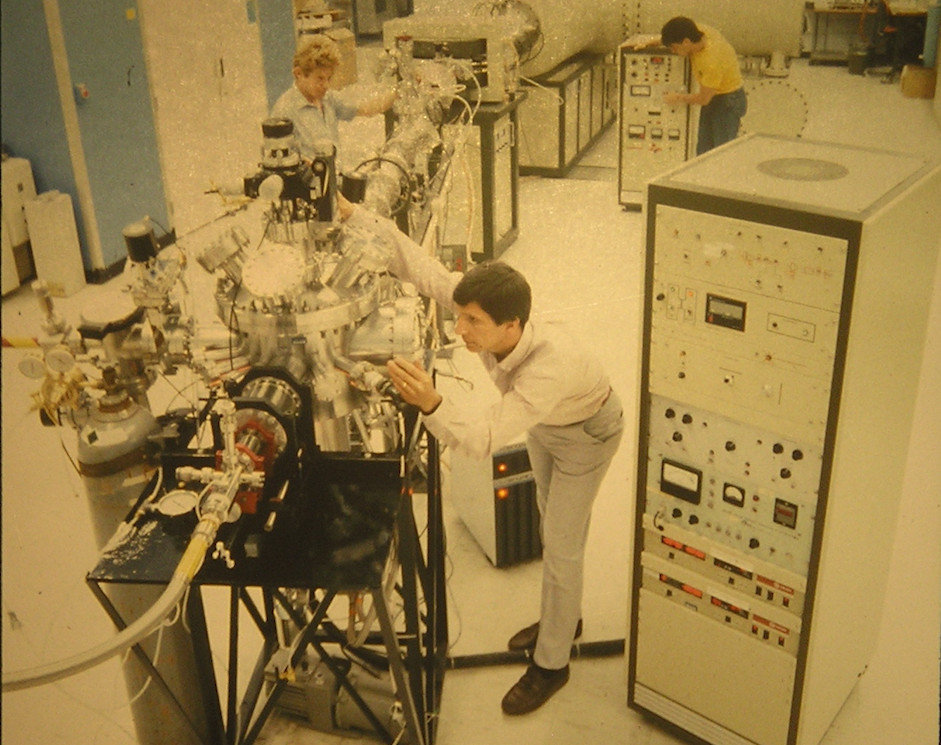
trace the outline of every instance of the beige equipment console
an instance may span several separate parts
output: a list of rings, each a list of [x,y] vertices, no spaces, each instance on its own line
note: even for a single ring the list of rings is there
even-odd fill
[[[868,663],[878,633],[941,234],[941,168],[915,156],[793,139],[750,134],[688,162],[649,183],[646,195],[646,277],[642,364],[642,391],[629,641],[628,705],[654,714],[715,745],[817,745]]]

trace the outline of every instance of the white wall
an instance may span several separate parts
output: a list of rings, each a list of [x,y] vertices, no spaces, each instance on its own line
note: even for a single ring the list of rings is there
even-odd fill
[[[767,55],[778,49],[790,56],[799,56],[803,22],[804,0],[631,0],[626,2],[629,33],[659,33],[664,22],[677,15],[682,15],[715,28],[728,40],[740,55]]]

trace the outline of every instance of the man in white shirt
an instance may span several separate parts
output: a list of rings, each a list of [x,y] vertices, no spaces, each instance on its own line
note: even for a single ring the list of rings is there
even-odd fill
[[[452,273],[384,218],[341,201],[340,212],[349,225],[379,235],[394,247],[390,270],[399,278],[413,283],[419,291],[456,312],[456,330],[470,351],[477,352],[502,397],[489,411],[470,410],[444,397],[435,389],[431,376],[419,366],[401,357],[387,363],[390,378],[404,400],[422,410],[426,427],[443,444],[482,458],[526,433],[526,442],[536,484],[543,543],[543,576],[540,621],[513,636],[510,649],[533,649],[532,663],[501,702],[506,714],[523,714],[535,710],[568,681],[571,643],[580,632],[584,555],[592,506],[604,475],[618,447],[623,429],[621,405],[599,363],[566,336],[530,320],[531,292],[524,276],[503,262],[487,262],[473,267],[464,275]]]

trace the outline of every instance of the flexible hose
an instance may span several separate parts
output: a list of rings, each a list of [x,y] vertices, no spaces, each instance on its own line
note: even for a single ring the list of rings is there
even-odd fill
[[[204,521],[208,531],[197,528],[177,566],[171,579],[161,596],[142,616],[111,639],[87,651],[66,659],[40,666],[6,674],[2,678],[2,691],[5,693],[49,683],[94,667],[112,656],[122,652],[145,638],[155,630],[178,603],[201,565],[215,533],[215,523]]]

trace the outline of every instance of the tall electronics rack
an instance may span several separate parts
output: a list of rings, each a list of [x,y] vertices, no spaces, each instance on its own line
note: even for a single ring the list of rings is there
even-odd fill
[[[689,61],[684,57],[672,54],[665,48],[635,49],[630,39],[619,47],[619,166],[618,171],[619,203],[628,208],[640,208],[644,195],[644,185],[651,178],[666,172],[688,159],[691,153],[691,107],[684,105],[667,106],[663,101],[663,93],[688,90],[690,79]]]
[[[642,363],[642,390],[629,640],[628,704],[666,720],[713,745],[817,745],[868,663],[878,632],[941,233],[936,199],[941,190],[941,168],[914,156],[751,134],[697,158],[650,182],[647,192],[645,305]]]

